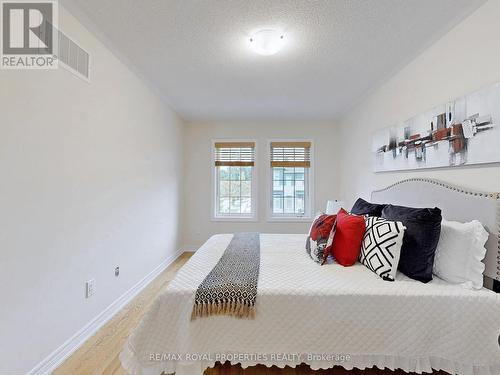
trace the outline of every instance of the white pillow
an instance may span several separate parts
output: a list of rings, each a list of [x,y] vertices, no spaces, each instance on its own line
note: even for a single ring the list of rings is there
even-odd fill
[[[440,239],[436,250],[433,269],[433,273],[440,278],[451,283],[460,284],[469,288],[479,289],[483,287],[483,274],[485,266],[482,261],[486,254],[485,244],[489,236],[487,232],[479,221],[475,220],[465,223],[443,220],[442,221]]]

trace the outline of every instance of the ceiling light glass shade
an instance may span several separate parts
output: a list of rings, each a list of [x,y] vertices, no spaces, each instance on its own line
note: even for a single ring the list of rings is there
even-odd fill
[[[281,50],[284,45],[285,41],[284,35],[275,30],[270,29],[266,29],[256,32],[250,39],[250,45],[253,51],[261,55],[267,56],[275,54]]]

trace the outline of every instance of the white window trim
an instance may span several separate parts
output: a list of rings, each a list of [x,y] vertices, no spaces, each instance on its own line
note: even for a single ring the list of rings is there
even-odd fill
[[[216,222],[258,222],[258,187],[257,180],[258,172],[257,174],[258,158],[258,143],[256,139],[219,139],[211,139],[211,147],[210,151],[211,155],[210,159],[211,177],[211,221]],[[217,185],[215,163],[215,155],[214,150],[217,142],[255,142],[254,155],[254,166],[252,169],[252,185],[251,183],[252,194],[251,198],[252,212],[252,216],[239,216],[235,215],[231,216],[217,216],[217,190],[216,183]]]
[[[314,157],[315,147],[313,139],[304,139],[302,138],[292,139],[287,138],[287,139],[267,139],[266,162],[267,174],[266,215],[266,222],[309,222],[313,216],[314,206],[315,208],[314,191],[314,187],[315,175],[314,170],[315,166]],[[274,216],[272,212],[272,200],[273,178],[272,174],[270,148],[272,142],[311,142],[310,157],[310,166],[308,176],[308,190],[307,203],[308,211],[302,216]]]

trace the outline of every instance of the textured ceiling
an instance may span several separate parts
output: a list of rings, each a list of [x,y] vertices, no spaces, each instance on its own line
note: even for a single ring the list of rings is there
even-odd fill
[[[182,118],[189,120],[332,120],[348,110],[379,85],[482,4],[485,0],[325,0],[321,1],[237,0],[232,1],[212,0],[86,0],[66,4],[74,9],[83,21],[93,25],[94,31],[101,34],[151,82],[158,88],[166,100]],[[258,56],[248,49],[247,38],[255,30],[272,27],[285,31],[287,45],[283,51],[273,56]]]

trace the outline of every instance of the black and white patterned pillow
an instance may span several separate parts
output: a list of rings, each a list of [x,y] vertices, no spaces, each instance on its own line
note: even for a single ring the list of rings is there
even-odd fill
[[[391,221],[377,217],[366,216],[365,219],[366,230],[364,235],[359,259],[361,263],[385,280],[394,281],[399,261],[404,234],[405,227],[400,221]]]

